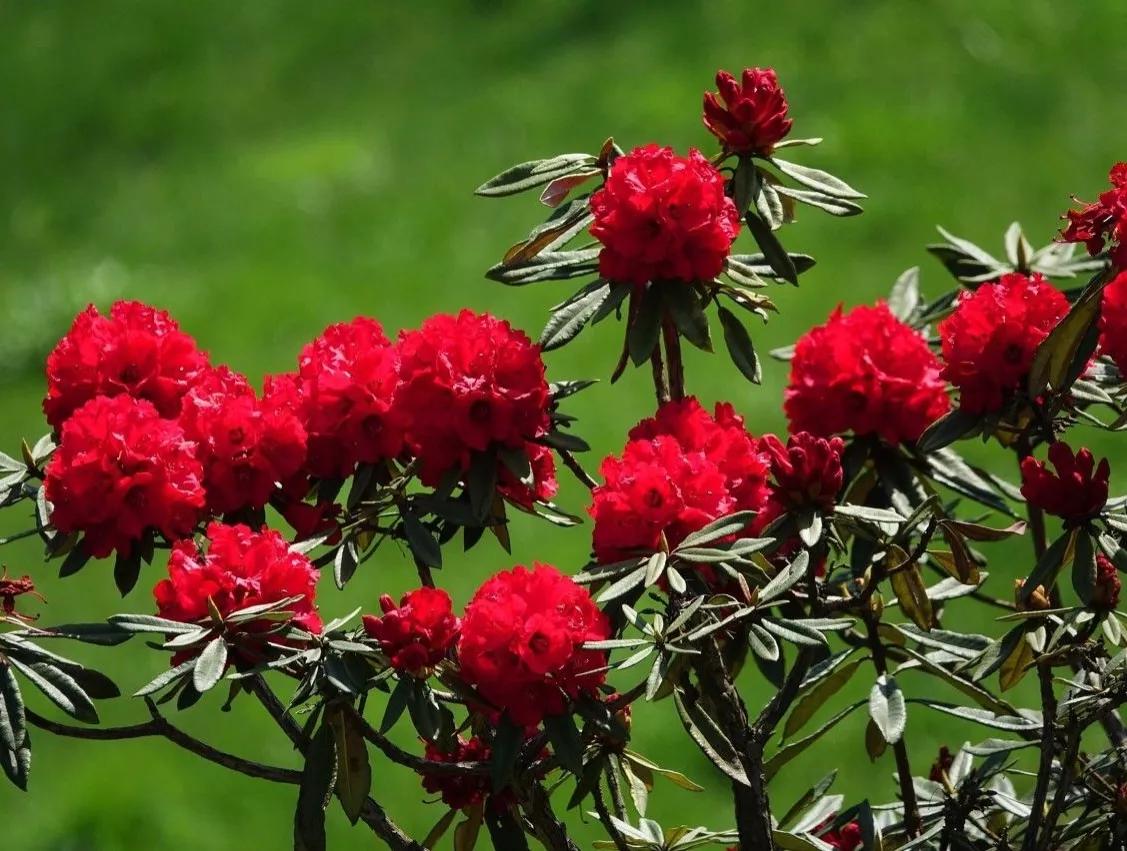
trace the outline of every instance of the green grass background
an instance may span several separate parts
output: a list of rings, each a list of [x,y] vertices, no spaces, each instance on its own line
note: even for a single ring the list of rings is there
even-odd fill
[[[1118,0],[1085,3],[944,1],[660,4],[470,2],[415,4],[102,0],[0,4],[0,394],[0,433],[7,451],[40,432],[41,360],[81,305],[127,296],[166,306],[213,356],[256,377],[292,367],[297,350],[327,323],[370,313],[392,331],[463,306],[496,312],[536,335],[551,305],[572,291],[567,282],[510,290],[484,280],[481,272],[543,215],[533,196],[493,202],[473,197],[472,187],[513,162],[570,150],[593,150],[611,133],[625,146],[655,140],[684,148],[711,143],[699,120],[700,97],[718,66],[775,65],[791,100],[795,136],[824,136],[826,143],[793,158],[838,173],[870,195],[863,217],[841,221],[808,209],[783,235],[788,246],[818,257],[800,289],[775,290],[782,315],[754,333],[761,351],[787,344],[837,304],[871,301],[909,265],[922,264],[925,291],[947,289],[945,273],[921,251],[939,222],[998,251],[1004,226],[1017,217],[1038,245],[1050,238],[1072,191],[1091,198],[1124,148],[1125,10]],[[31,793],[0,787],[6,844],[26,850],[286,848],[295,790],[243,779],[155,741],[108,745],[37,737]],[[732,826],[724,785],[683,736],[668,703],[638,711],[636,749],[709,785],[700,796],[659,788],[650,810],[661,822]],[[116,598],[107,564],[96,564],[61,584],[31,544],[0,551],[13,572],[34,574],[49,597],[45,623],[149,610],[154,568],[125,602]],[[517,521],[512,559],[488,540],[466,557],[451,556],[443,577],[461,604],[483,577],[516,561],[546,560],[573,571],[585,561],[589,533]],[[869,765],[860,714],[774,784],[781,805],[836,765],[850,796],[892,797],[890,758]],[[731,399],[757,432],[780,429],[784,365],[767,362],[763,388],[749,387],[723,358],[689,355],[689,386],[707,401]],[[604,383],[571,401],[597,458],[620,447],[626,427],[651,409],[647,374],[630,371],[614,389]],[[223,747],[281,765],[294,756],[251,704],[221,716],[217,694],[176,720]],[[411,567],[390,549],[366,567],[343,595],[324,581],[321,608],[331,616],[411,585]],[[411,777],[375,756],[373,794],[417,836],[442,814]],[[607,377],[621,332],[608,323],[548,358],[550,377]],[[167,663],[139,643],[119,650],[76,649],[132,691]],[[915,768],[924,773],[938,743],[985,735],[918,711],[910,719]],[[997,548],[998,594],[1029,568],[1023,548]],[[370,847],[364,828],[350,829],[335,805],[329,816],[332,848]],[[104,711],[109,721],[140,720],[141,707],[123,699]],[[585,495],[568,483],[561,502],[582,511]],[[747,676],[748,702],[760,705],[769,690]],[[584,845],[599,832],[573,812]],[[6,531],[24,526],[23,516],[0,519]]]

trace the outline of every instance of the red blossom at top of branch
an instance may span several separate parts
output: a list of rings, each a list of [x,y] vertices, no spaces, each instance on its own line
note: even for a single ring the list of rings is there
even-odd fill
[[[724,176],[697,150],[690,150],[688,157],[677,156],[671,148],[650,144],[615,159],[603,187],[591,196],[591,208],[595,220],[589,231],[603,246],[599,256],[599,274],[612,281],[639,285],[658,280],[694,281],[714,279],[722,270],[732,244],[739,234],[740,216],[732,199],[726,196]]]
[[[1030,504],[1060,518],[1070,525],[1083,522],[1097,515],[1108,501],[1110,466],[1107,459],[1101,459],[1097,465],[1090,449],[1082,448],[1075,452],[1065,443],[1058,441],[1049,446],[1048,461],[1056,472],[1051,472],[1045,463],[1031,456],[1024,458],[1021,463],[1022,482],[1021,493]]]
[[[784,406],[792,432],[805,431],[824,437],[853,431],[857,436],[878,435],[892,444],[915,441],[932,422],[948,411],[950,404],[937,360],[922,336],[894,316],[885,303],[880,302],[875,306],[860,306],[845,314],[839,305],[827,322],[808,331],[796,344]]]
[[[442,660],[456,640],[459,628],[459,619],[453,614],[451,600],[445,590],[423,587],[405,594],[397,606],[390,595],[382,595],[379,601],[383,616],[364,615],[363,622],[365,632],[379,643],[395,670],[413,675],[426,675],[432,667]]]
[[[1108,174],[1112,188],[1100,194],[1097,201],[1083,206],[1080,210],[1070,210],[1066,212],[1068,223],[1061,233],[1060,238],[1063,242],[1084,243],[1090,255],[1095,256],[1103,251],[1106,244],[1111,262],[1118,267],[1127,266],[1127,163],[1119,162],[1114,165]]]
[[[42,405],[48,421],[56,430],[82,405],[96,396],[126,395],[151,402],[162,416],[173,417],[180,411],[180,401],[207,366],[207,356],[166,312],[135,301],[118,301],[113,304],[108,315],[102,315],[92,304],[77,315],[70,329],[49,355],[46,363],[47,393]]]
[[[960,391],[960,408],[968,413],[979,414],[1000,410],[1013,392],[1019,388],[1029,371],[1037,348],[1068,310],[1068,302],[1065,296],[1037,273],[1029,277],[1015,273],[1002,276],[997,282],[984,284],[974,291],[962,293],[953,313],[938,324],[944,362],[942,376]]]
[[[717,93],[705,92],[703,106],[703,122],[710,132],[723,144],[725,151],[742,155],[769,155],[776,144],[790,132],[793,122],[788,116],[789,106],[774,69],[746,68],[739,81],[727,71],[719,70],[716,76]]]
[[[1103,290],[1100,320],[1100,335],[1099,346],[1101,351],[1112,359],[1122,376],[1127,376],[1127,271],[1118,274]]]

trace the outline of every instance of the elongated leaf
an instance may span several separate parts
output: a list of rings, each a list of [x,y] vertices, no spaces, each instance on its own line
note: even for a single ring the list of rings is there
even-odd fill
[[[598,280],[581,289],[571,298],[554,309],[540,337],[539,343],[544,352],[560,348],[578,335],[611,296],[612,286],[609,282]]]
[[[781,768],[816,742],[854,711],[865,704],[864,700],[853,704],[840,711],[819,728],[802,739],[794,741],[779,749],[765,764],[764,769],[766,778],[769,782],[778,772]]]
[[[793,261],[766,222],[756,214],[750,211],[745,214],[745,220],[752,235],[755,239],[774,273],[780,278],[794,285],[798,285],[798,273]]]
[[[920,302],[919,279],[919,266],[910,268],[900,275],[893,286],[888,299],[888,306],[895,316],[903,321],[907,321],[916,309]]]
[[[924,630],[930,630],[934,624],[934,616],[930,600],[918,565],[914,562],[896,570],[890,577],[891,585],[904,613],[911,619],[916,626]]]
[[[370,790],[372,776],[370,763],[362,726],[352,707],[345,704],[338,704],[326,710],[325,720],[330,726],[334,738],[337,764],[336,769],[336,794],[349,821],[355,825],[359,819],[361,812]]]
[[[744,377],[755,384],[760,384],[762,379],[762,368],[751,338],[742,322],[727,308],[719,305],[718,310],[724,335],[724,340],[731,360]]]
[[[782,159],[773,158],[769,160],[780,171],[801,184],[826,195],[841,199],[862,199],[866,196],[851,187],[844,181],[827,172],[813,168],[796,164]]]
[[[1088,286],[1066,315],[1053,329],[1037,348],[1028,376],[1028,390],[1031,397],[1040,396],[1048,386],[1058,393],[1064,390],[1078,354],[1098,320],[1103,286],[1098,282]]]
[[[302,774],[294,820],[294,851],[326,851],[325,821],[325,811],[330,801],[336,780],[337,762],[334,739],[328,725],[322,723],[310,741]]]
[[[645,581],[647,568],[644,564],[601,591],[596,598],[597,603],[604,603],[622,596]]]
[[[26,792],[31,764],[31,735],[27,733],[21,746],[12,751],[0,747],[0,764],[9,780],[18,788]]]
[[[766,585],[760,591],[758,604],[763,605],[775,599],[783,594],[805,576],[809,565],[809,553],[803,550]]]
[[[863,212],[863,207],[851,201],[838,198],[820,191],[799,189],[783,186],[776,186],[774,191],[783,196],[817,208],[836,216],[842,217],[858,215]]]
[[[566,154],[550,158],[530,161],[514,165],[485,182],[475,190],[475,194],[488,197],[499,197],[514,194],[549,183],[559,178],[577,171],[590,169],[596,163],[596,158],[586,154]]]
[[[658,287],[651,284],[642,295],[636,315],[632,317],[627,332],[627,346],[630,357],[635,365],[640,365],[649,359],[659,341],[662,316],[662,302]]]
[[[487,278],[513,286],[521,286],[547,280],[562,280],[589,275],[596,272],[599,248],[568,251],[541,251],[530,258],[518,263],[499,263],[492,267],[485,273]]]
[[[205,693],[215,686],[222,677],[226,667],[228,657],[228,653],[225,639],[221,635],[211,640],[203,649],[197,659],[193,672],[193,684],[196,690],[201,694]]]
[[[801,621],[793,619],[779,620],[764,618],[762,622],[762,627],[777,637],[800,646],[822,646],[828,643],[823,633]]]
[[[952,443],[976,432],[981,427],[981,418],[975,415],[967,413],[960,408],[955,408],[931,424],[921,436],[917,444],[919,451],[926,454],[934,452],[947,446]]]
[[[1085,605],[1090,605],[1096,588],[1097,570],[1095,552],[1091,535],[1084,528],[1078,528],[1075,534],[1075,549],[1072,570],[1072,585],[1078,596]]]
[[[1020,593],[1021,602],[1027,602],[1038,586],[1043,586],[1047,590],[1052,588],[1072,546],[1073,539],[1076,535],[1076,530],[1062,535],[1051,544],[1039,560],[1033,571],[1026,579],[1022,586]]]
[[[23,746],[26,736],[26,721],[23,701],[18,684],[10,666],[4,664],[0,669],[0,745],[12,752]]]
[[[156,693],[182,676],[186,675],[195,667],[196,659],[192,658],[160,674],[134,693],[134,697],[141,697]]]
[[[53,665],[43,662],[27,664],[13,656],[9,656],[9,662],[59,708],[76,719],[91,724],[98,724],[98,714],[92,702],[76,681],[66,673]]]
[[[508,786],[524,739],[522,728],[513,723],[506,714],[502,718],[496,729],[490,761],[490,773],[493,792],[500,791]]]
[[[695,289],[679,282],[669,286],[664,286],[662,295],[664,304],[670,313],[679,332],[693,345],[701,350],[711,352],[712,346],[708,318],[704,311],[702,302]]]
[[[735,748],[713,720],[695,703],[684,700],[680,690],[675,689],[673,693],[678,714],[687,732],[708,759],[723,773],[732,779],[744,785],[750,785]]]
[[[758,624],[753,623],[749,625],[748,637],[751,648],[758,658],[770,662],[776,662],[780,657],[780,648],[774,637]]]
[[[544,721],[545,730],[552,745],[553,751],[559,759],[562,766],[578,778],[583,772],[583,744],[581,736],[574,719],[570,714],[560,714],[546,717]]]
[[[869,709],[870,717],[879,729],[885,740],[890,744],[895,744],[902,737],[906,723],[906,706],[903,694],[894,678],[885,674],[881,674],[871,690],[869,700]]]
[[[1039,731],[1042,725],[1040,721],[1024,717],[1000,715],[988,710],[962,706],[919,698],[913,698],[911,702],[920,704],[940,712],[977,723],[992,728],[1018,732],[1029,731]]]
[[[438,568],[442,567],[442,550],[437,540],[431,532],[410,508],[405,507],[402,512],[402,516],[407,542],[415,558],[424,565],[431,567]]]
[[[788,739],[804,727],[817,711],[831,699],[852,677],[858,668],[866,660],[857,658],[830,673],[814,685],[796,704],[788,717],[783,730],[783,738]]]

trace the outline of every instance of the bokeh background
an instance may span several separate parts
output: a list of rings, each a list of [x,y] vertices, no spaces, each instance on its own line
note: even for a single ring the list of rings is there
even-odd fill
[[[787,344],[836,305],[872,301],[908,266],[922,264],[925,292],[947,289],[946,272],[922,251],[940,223],[997,251],[1008,222],[1020,218],[1036,245],[1049,240],[1072,191],[1090,198],[1104,185],[1108,165],[1124,155],[1127,8],[1118,0],[1085,3],[873,2],[614,4],[600,2],[254,3],[107,0],[0,4],[0,432],[6,451],[41,433],[42,359],[81,306],[129,296],[164,306],[219,360],[257,377],[291,368],[301,345],[330,323],[369,313],[393,331],[463,306],[496,312],[537,335],[549,307],[572,290],[566,282],[512,290],[484,280],[481,272],[543,215],[533,195],[493,202],[473,197],[474,186],[514,162],[565,151],[594,151],[609,134],[625,146],[655,140],[683,148],[712,145],[699,120],[700,97],[718,66],[775,65],[791,101],[795,135],[827,140],[792,157],[839,174],[870,195],[864,216],[842,221],[805,208],[784,241],[819,260],[800,287],[775,290],[781,314],[754,334],[761,351]],[[156,740],[109,745],[38,737],[30,795],[0,784],[5,843],[25,851],[287,848],[295,792],[232,775]],[[708,785],[710,792],[695,795],[659,786],[650,811],[663,822],[731,827],[724,784],[684,738],[669,704],[639,711],[635,749]],[[152,569],[128,600],[117,599],[107,564],[96,564],[61,584],[32,544],[0,550],[13,572],[34,574],[49,597],[45,623],[151,609]],[[868,763],[860,712],[776,782],[772,792],[782,806],[834,766],[843,789],[885,801],[893,796],[892,765]],[[488,539],[467,557],[450,556],[443,577],[461,604],[484,576],[515,561],[546,560],[573,571],[585,563],[589,534],[517,521],[511,558]],[[730,398],[757,432],[780,429],[785,365],[767,361],[763,388],[749,387],[723,358],[691,354],[689,384],[707,402]],[[626,427],[651,410],[648,374],[629,372],[615,388],[602,384],[571,401],[597,458],[620,447]],[[294,764],[293,754],[250,703],[221,715],[218,692],[176,721],[225,748],[280,764]],[[412,568],[391,548],[365,567],[343,595],[325,580],[321,608],[333,616],[410,586]],[[427,803],[416,779],[375,757],[373,795],[421,837],[445,810]],[[621,334],[611,322],[548,358],[550,377],[607,377]],[[138,643],[116,651],[74,648],[132,691],[165,666],[166,658]],[[986,736],[915,709],[910,720],[915,769],[924,774],[939,743]],[[332,848],[369,847],[374,840],[362,828],[350,829],[335,804],[329,818]],[[1002,547],[995,569],[999,595],[1029,567],[1024,549]],[[142,707],[122,699],[104,710],[108,721],[139,720]],[[581,813],[569,814],[585,847],[599,833]],[[756,677],[744,677],[748,700],[758,706],[769,692]],[[582,512],[585,494],[567,482],[560,501]],[[7,517],[0,530],[22,528],[27,518]]]

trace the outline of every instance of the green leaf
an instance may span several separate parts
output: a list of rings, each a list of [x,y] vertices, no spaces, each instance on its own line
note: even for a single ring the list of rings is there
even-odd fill
[[[796,189],[784,186],[774,186],[774,191],[781,195],[825,211],[835,216],[842,217],[854,216],[863,212],[863,208],[852,201],[841,199],[825,193],[813,190]]]
[[[1053,542],[1038,561],[1033,571],[1026,579],[1022,586],[1020,593],[1020,599],[1023,603],[1027,601],[1038,586],[1043,586],[1047,590],[1051,589],[1055,583],[1058,574],[1072,546],[1072,541],[1076,534],[1076,529],[1062,535]]]
[[[21,746],[14,751],[0,748],[0,764],[8,778],[17,788],[26,791],[31,763],[31,735],[27,733]]]
[[[778,277],[794,285],[798,285],[798,273],[793,261],[766,222],[756,214],[750,211],[745,214],[745,220],[752,235],[759,246],[771,268]]]
[[[135,549],[131,555],[118,554],[115,561],[114,570],[114,578],[116,586],[123,597],[127,595],[137,583],[141,567],[141,558],[139,549]]]
[[[227,646],[224,637],[220,636],[211,640],[203,649],[197,658],[193,673],[193,685],[200,694],[206,693],[221,679],[226,667],[228,656]]]
[[[704,311],[702,302],[695,288],[687,284],[675,283],[663,286],[663,303],[670,313],[678,330],[692,345],[704,351],[712,352],[712,345],[708,319]]]
[[[865,704],[861,702],[857,702],[840,711],[819,728],[802,739],[793,742],[781,748],[765,763],[764,768],[766,778],[769,782],[778,772],[781,768],[816,742],[854,711]]]
[[[746,786],[750,785],[735,748],[713,720],[694,702],[685,702],[679,689],[675,689],[673,694],[678,714],[687,732],[708,759],[722,772],[732,779]]]
[[[866,660],[857,658],[834,670],[814,686],[796,704],[788,717],[783,730],[783,738],[788,739],[802,728],[822,706],[828,702],[851,678],[858,668]]]
[[[1031,731],[1040,731],[1042,726],[1041,721],[1019,716],[1000,715],[985,709],[979,709],[919,698],[913,698],[911,702],[918,703],[940,712],[987,726],[992,728],[1018,732]]]
[[[647,565],[642,565],[602,590],[595,599],[597,603],[601,604],[621,597],[634,588],[643,583],[647,574]]]
[[[786,175],[805,186],[834,198],[845,199],[862,199],[866,196],[854,189],[844,181],[827,172],[776,158],[772,158],[768,161]]]
[[[754,285],[762,283],[757,278],[781,279],[763,254],[753,254],[749,255],[730,255],[725,262],[726,270],[735,279],[743,278],[747,281],[739,281],[748,285]],[[813,267],[816,263],[815,259],[809,255],[797,253],[789,253],[789,257],[799,275]]]
[[[0,745],[10,751],[17,751],[23,744],[26,738],[26,721],[23,701],[18,684],[10,666],[6,664],[0,667]]]
[[[760,384],[762,379],[762,371],[760,362],[750,335],[743,324],[733,313],[723,306],[718,306],[718,311],[724,335],[724,339],[730,358],[742,375],[754,384]]]
[[[1052,330],[1036,349],[1028,377],[1028,391],[1031,397],[1039,397],[1048,387],[1058,394],[1066,389],[1078,355],[1099,319],[1102,292],[1105,276],[1101,275],[1088,285],[1066,315]]]
[[[930,599],[928,598],[919,565],[913,562],[896,570],[890,577],[890,583],[903,612],[921,629],[930,630],[934,624],[934,615]],[[905,555],[901,549],[901,555]]]
[[[955,408],[931,424],[921,436],[917,444],[918,451],[925,454],[934,452],[945,447],[954,442],[975,433],[981,426],[981,418],[976,415],[967,413],[960,408]]]
[[[331,798],[336,780],[337,762],[334,739],[328,724],[322,723],[312,738],[306,753],[306,760],[302,773],[294,819],[294,851],[326,851],[325,812]]]
[[[1080,599],[1085,605],[1091,605],[1097,582],[1097,569],[1095,553],[1091,535],[1085,528],[1078,528],[1075,533],[1075,546],[1072,570],[1072,585]]]
[[[407,707],[411,699],[411,693],[413,689],[412,678],[404,676],[399,678],[389,697],[379,728],[380,732],[385,734],[392,729]]]
[[[147,684],[134,693],[133,697],[143,697],[157,692],[194,669],[197,659],[192,658],[158,675]]]
[[[887,302],[890,310],[900,320],[907,321],[912,315],[920,303],[919,275],[920,269],[916,266],[908,269],[899,276],[892,288]]]
[[[779,645],[773,636],[758,624],[752,622],[749,626],[748,638],[751,648],[757,657],[768,662],[777,662],[780,655]]]
[[[588,154],[566,154],[550,158],[525,162],[512,166],[484,183],[475,190],[475,194],[487,197],[499,197],[514,194],[549,183],[556,179],[577,171],[589,169],[596,164],[596,158]]]
[[[640,365],[649,359],[659,340],[662,315],[662,305],[658,287],[651,284],[640,297],[640,301],[636,314],[632,317],[627,332],[627,346],[630,357],[635,365]]]
[[[515,263],[499,263],[487,270],[485,276],[492,280],[512,286],[523,286],[533,283],[549,280],[562,280],[586,276],[597,272],[597,260],[600,249],[590,249],[563,251],[543,251],[526,260]]]
[[[492,788],[495,793],[509,786],[518,756],[524,740],[523,729],[516,725],[505,713],[495,731],[490,762],[490,772]]]
[[[336,769],[336,794],[348,819],[353,825],[357,823],[371,787],[371,766],[360,720],[351,706],[340,702],[326,710],[326,721],[330,726],[334,738],[337,764]]]
[[[751,157],[741,156],[734,173],[732,183],[732,195],[737,211],[741,215],[748,209],[756,193],[756,188],[759,183],[757,170]]]
[[[442,567],[442,550],[436,538],[409,506],[404,506],[401,514],[404,525],[404,530],[409,548],[416,559],[426,566],[438,568]]]
[[[688,548],[705,545],[725,537],[736,534],[744,530],[754,520],[755,512],[749,511],[742,511],[721,517],[711,522],[697,531],[686,536],[678,548]]]
[[[583,753],[584,747],[582,739],[573,717],[569,714],[565,713],[556,715],[544,717],[544,727],[554,751],[563,767],[577,777],[581,776],[583,769]]]
[[[85,723],[94,724],[98,723],[98,714],[90,698],[70,675],[53,665],[43,662],[25,663],[13,656],[9,656],[9,663],[14,666],[54,704],[69,715]]]
[[[582,288],[570,298],[553,309],[548,321],[540,336],[539,344],[544,352],[561,348],[577,336],[612,295],[612,284],[601,279],[589,284]],[[620,299],[626,294],[620,290]]]
[[[869,700],[869,714],[888,744],[895,744],[902,737],[906,723],[906,708],[904,696],[894,678],[885,674],[881,674],[871,690]]]
[[[777,637],[800,646],[823,646],[828,644],[827,639],[820,631],[794,619],[778,620],[763,618],[762,626]]]

